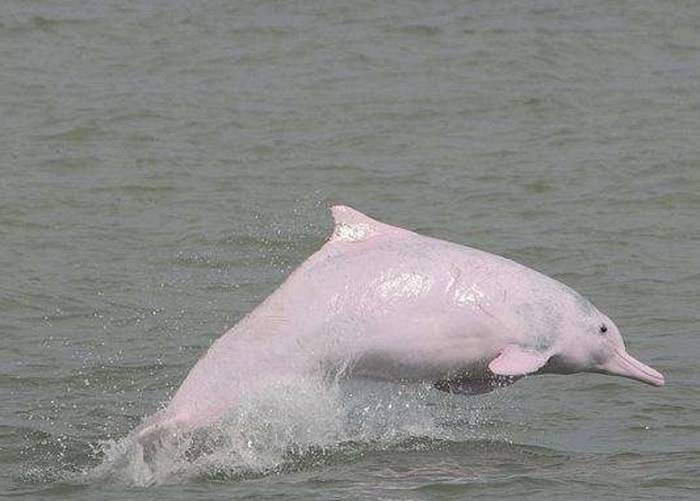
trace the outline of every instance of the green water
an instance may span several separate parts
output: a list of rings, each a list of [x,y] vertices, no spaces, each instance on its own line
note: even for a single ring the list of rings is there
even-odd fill
[[[677,1],[276,2],[80,1],[11,0],[0,6],[0,494],[79,499],[188,499],[276,498],[307,499],[697,499],[700,488],[699,304],[700,252],[700,4]],[[466,398],[446,395],[427,389],[356,381],[340,388],[281,392],[223,432],[244,440],[163,451],[157,477],[134,458],[117,460],[122,437],[166,401],[210,343],[275,288],[289,271],[323,243],[331,224],[324,204],[329,200],[348,204],[387,222],[508,256],[566,282],[611,315],[622,330],[630,352],[667,375],[667,385],[660,389],[596,375],[531,378],[489,396]]]

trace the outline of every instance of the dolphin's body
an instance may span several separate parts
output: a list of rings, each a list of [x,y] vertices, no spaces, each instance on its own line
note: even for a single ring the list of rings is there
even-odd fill
[[[624,376],[657,386],[664,385],[663,375],[628,355],[616,325],[578,293],[555,280],[503,257],[384,224],[346,206],[333,206],[335,225],[332,235],[322,247],[297,268],[275,292],[214,343],[205,355],[198,361],[168,405],[136,431],[141,438],[158,430],[189,430],[214,423],[235,406],[244,392],[263,391],[265,386],[295,376],[321,372],[344,375],[356,375],[385,380],[433,382],[438,389],[458,393],[481,393],[529,374],[595,372]]]

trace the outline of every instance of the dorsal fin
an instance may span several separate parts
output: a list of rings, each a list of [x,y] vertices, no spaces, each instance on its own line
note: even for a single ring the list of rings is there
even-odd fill
[[[380,234],[391,232],[401,231],[400,229],[377,221],[356,210],[344,205],[335,205],[330,208],[334,222],[334,227],[333,232],[330,238],[331,242],[339,241],[348,242],[359,242]]]

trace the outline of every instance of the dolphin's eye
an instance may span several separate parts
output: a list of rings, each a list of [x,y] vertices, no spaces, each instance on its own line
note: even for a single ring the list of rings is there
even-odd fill
[[[608,328],[606,324],[601,324],[600,329],[600,333],[606,333],[608,330]]]

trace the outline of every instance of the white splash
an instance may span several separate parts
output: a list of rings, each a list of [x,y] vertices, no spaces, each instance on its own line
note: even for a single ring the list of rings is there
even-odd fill
[[[471,285],[467,287],[456,287],[454,295],[456,304],[460,306],[467,306],[476,307],[481,305],[486,300],[486,295],[475,285]]]
[[[440,394],[428,386],[414,385],[408,386],[362,381],[346,382],[342,388],[336,382],[301,378],[269,387],[261,394],[247,395],[236,409],[220,424],[193,433],[170,437],[157,443],[142,446],[131,436],[102,443],[102,463],[84,475],[87,481],[111,482],[142,486],[178,483],[195,478],[207,477],[242,478],[262,475],[297,467],[310,459],[341,453],[349,447],[386,448],[414,438],[433,440],[459,440],[474,438],[466,435],[462,426],[456,437],[452,429],[443,425],[449,419],[468,423],[477,437],[484,405]]]
[[[383,279],[378,285],[378,291],[381,296],[388,299],[395,298],[401,298],[418,297],[427,294],[430,290],[432,286],[432,281],[430,277],[420,274],[408,272],[404,272],[396,275],[391,275]]]
[[[369,224],[361,223],[350,224],[340,223],[335,226],[333,238],[338,240],[351,242],[360,241],[367,238],[373,234],[374,232]]]

